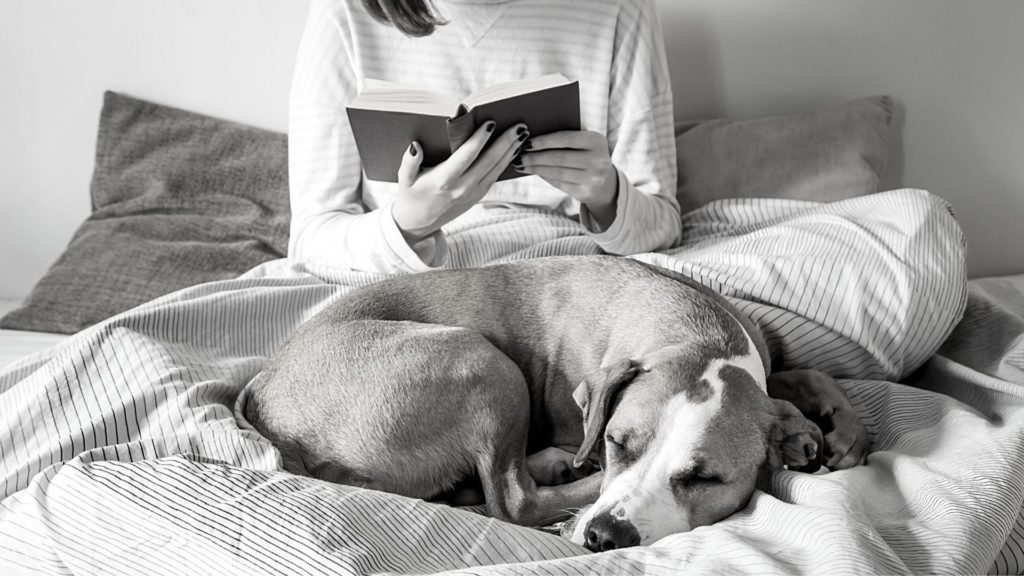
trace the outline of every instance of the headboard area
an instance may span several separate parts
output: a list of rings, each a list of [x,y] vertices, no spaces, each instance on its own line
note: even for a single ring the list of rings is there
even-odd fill
[[[801,112],[862,96],[888,93],[896,99],[897,114],[883,188],[912,187],[927,189],[951,201],[967,234],[971,276],[1024,272],[1024,161],[1024,77],[1019,62],[1024,46],[1019,27],[1024,20],[1024,3],[1017,0],[857,0],[659,0],[673,82],[677,119],[744,118]],[[290,73],[310,0],[95,0],[91,1],[0,2],[0,279],[0,298],[22,298],[66,245],[79,223],[87,216],[97,128],[104,91],[111,90],[263,128],[285,131]]]

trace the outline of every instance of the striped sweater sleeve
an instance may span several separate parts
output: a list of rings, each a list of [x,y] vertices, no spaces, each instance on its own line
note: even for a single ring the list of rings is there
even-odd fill
[[[290,99],[289,128],[289,181],[292,216],[289,256],[308,261],[330,261],[357,270],[391,273],[424,271],[443,261],[447,252],[440,232],[413,246],[408,245],[391,216],[391,204],[369,212],[361,199],[361,163],[344,107],[358,91],[345,13],[334,9],[339,5],[328,0],[314,0],[298,54]]]
[[[677,175],[672,93],[660,22],[653,3],[645,0],[623,3],[617,25],[608,114],[608,138],[612,161],[619,171],[619,180],[616,218],[606,230],[600,230],[585,205],[581,206],[581,221],[605,251],[614,254],[631,254],[668,248],[677,244],[681,237],[680,209],[675,196]]]

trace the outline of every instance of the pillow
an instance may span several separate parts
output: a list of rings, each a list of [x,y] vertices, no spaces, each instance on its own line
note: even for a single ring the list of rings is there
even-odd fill
[[[199,283],[233,278],[261,263],[287,255],[289,216],[286,136],[132,98],[108,91],[104,97],[91,190],[93,214],[77,229],[68,247],[33,289],[22,306],[0,319],[0,328],[70,334],[156,297]]]
[[[755,197],[824,201],[835,201],[876,192],[887,157],[889,129],[893,113],[893,102],[889,96],[877,96],[850,101],[837,107],[800,115],[770,117],[751,120],[717,120],[676,124],[676,136],[679,180],[677,194],[683,214],[718,199]]]

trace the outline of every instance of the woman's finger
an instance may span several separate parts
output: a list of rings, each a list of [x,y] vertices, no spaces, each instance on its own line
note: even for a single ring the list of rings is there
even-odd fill
[[[583,169],[591,169],[597,167],[594,154],[586,151],[558,149],[558,150],[534,151],[525,153],[517,160],[523,167],[532,166],[547,166]]]
[[[463,176],[471,182],[486,182],[493,171],[497,169],[499,174],[508,166],[514,156],[516,151],[529,136],[529,131],[525,124],[518,124],[509,128],[482,153],[470,169]]]
[[[412,142],[403,155],[402,161],[398,171],[398,180],[399,186],[407,188],[411,186],[418,176],[422,164],[423,156],[422,149],[418,142]]]
[[[498,160],[487,172],[480,181],[488,188],[495,183],[512,161],[521,148],[522,142],[525,138],[521,138],[521,134],[512,141],[512,146],[508,147]]]
[[[469,169],[485,147],[493,132],[496,125],[495,121],[487,121],[478,128],[470,138],[455,150],[449,158],[437,166],[438,175],[445,179],[453,179],[460,176]]]
[[[549,182],[554,181],[568,182],[574,184],[587,184],[591,179],[587,170],[573,168],[546,166],[535,166],[525,167],[525,165],[522,169],[516,168],[520,172],[539,176]]]
[[[586,150],[593,149],[604,139],[599,133],[585,131],[567,130],[534,137],[530,139],[525,150],[530,151],[536,151],[554,149],[567,149]]]

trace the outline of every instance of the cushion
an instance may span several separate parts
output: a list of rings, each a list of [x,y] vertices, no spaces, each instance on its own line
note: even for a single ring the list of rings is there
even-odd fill
[[[780,198],[819,201],[835,201],[877,192],[888,153],[889,126],[893,115],[893,101],[887,95],[854,100],[836,107],[799,115],[769,117],[750,120],[716,120],[681,123],[676,126],[679,183],[677,193],[683,214],[712,201],[727,198]]]
[[[0,328],[61,333],[72,333],[157,297],[199,283],[233,278],[261,263],[287,255],[289,216],[286,136],[136,99],[109,91],[104,95],[91,193],[93,213],[76,231],[68,247],[32,290],[22,306],[0,319]]]

